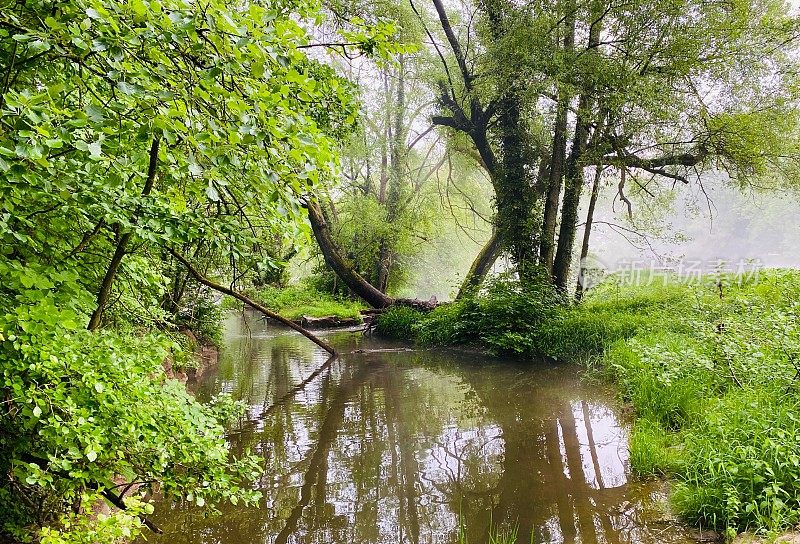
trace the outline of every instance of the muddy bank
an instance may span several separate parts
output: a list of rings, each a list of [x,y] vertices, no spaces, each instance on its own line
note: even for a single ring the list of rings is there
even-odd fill
[[[195,383],[208,373],[216,369],[219,361],[219,348],[211,342],[201,342],[193,332],[187,328],[183,328],[178,332],[188,338],[193,349],[190,355],[190,364],[185,366],[179,367],[176,365],[171,357],[165,359],[162,365],[168,378],[177,380],[186,384],[190,384]]]

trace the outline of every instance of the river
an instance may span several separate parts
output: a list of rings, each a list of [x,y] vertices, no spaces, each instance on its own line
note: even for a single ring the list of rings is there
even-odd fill
[[[200,508],[176,504],[159,504],[152,519],[166,531],[162,536],[148,535],[147,542],[160,544],[341,543],[486,543],[489,533],[515,532],[519,543],[691,543],[690,532],[665,514],[662,484],[634,481],[628,470],[627,431],[612,389],[581,378],[581,370],[574,365],[500,359],[463,351],[418,349],[348,331],[322,333],[343,355],[328,363],[326,354],[302,336],[240,314],[226,320],[225,340],[218,368],[196,385],[196,394],[201,401],[223,391],[248,404],[247,415],[230,429],[230,445],[235,452],[252,451],[264,458],[265,475],[255,484],[264,496],[258,507],[223,505],[220,515],[209,516]]]

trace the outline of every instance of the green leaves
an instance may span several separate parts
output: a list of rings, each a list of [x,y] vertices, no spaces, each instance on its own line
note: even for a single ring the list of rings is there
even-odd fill
[[[155,322],[160,329],[175,320],[186,279],[164,257],[163,246],[198,248],[196,254],[218,262],[279,267],[284,258],[258,250],[264,239],[293,243],[301,228],[301,198],[334,176],[337,140],[351,132],[358,112],[354,89],[331,68],[306,55],[306,29],[313,21],[318,4],[280,0],[267,6],[214,0],[200,4],[179,0],[78,0],[55,4],[28,2],[0,13],[0,30],[0,49],[14,57],[12,78],[3,97],[0,153],[0,396],[8,400],[0,414],[0,467],[7,471],[0,484],[0,516],[15,528],[45,524],[38,536],[42,543],[113,542],[130,538],[140,526],[137,517],[125,513],[87,519],[69,514],[57,521],[57,511],[72,512],[78,499],[88,505],[99,498],[86,489],[107,489],[120,474],[132,481],[156,482],[161,492],[176,498],[192,497],[198,506],[225,499],[249,504],[258,499],[246,482],[258,474],[258,463],[248,456],[233,460],[227,451],[220,421],[233,412],[230,403],[201,407],[180,386],[165,379],[162,364],[169,357],[186,358],[165,337],[145,332]],[[108,329],[94,335],[84,330],[112,256],[121,238],[132,240],[111,288],[115,305],[106,312]],[[373,54],[390,51],[391,25],[381,24],[373,30],[363,24],[364,39]],[[40,519],[16,493],[48,501],[48,518]],[[157,157],[149,156],[154,137],[160,141]],[[148,510],[135,500],[130,514]]]
[[[5,460],[12,463],[20,481],[29,486],[28,493],[55,492],[79,493],[85,486],[108,485],[118,475],[160,482],[162,492],[178,497],[192,493],[198,505],[235,496],[237,500],[252,502],[257,496],[241,485],[253,475],[254,461],[246,457],[238,461],[229,458],[219,421],[237,412],[234,406],[221,401],[217,406],[203,407],[196,403],[180,384],[165,381],[161,364],[171,343],[162,337],[152,336],[138,338],[108,332],[95,334],[83,331],[69,333],[57,323],[48,322],[46,328],[37,327],[38,314],[30,313],[25,327],[16,316],[0,317],[0,329],[7,340],[0,343],[0,387],[14,395],[9,414],[14,414],[14,427],[4,414],[0,423],[6,431],[0,439]],[[35,462],[21,462],[22,457],[39,459]],[[180,472],[172,472],[171,466],[183,466]]]

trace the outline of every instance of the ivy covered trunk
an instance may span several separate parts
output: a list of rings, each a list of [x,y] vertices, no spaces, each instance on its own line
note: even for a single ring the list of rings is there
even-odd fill
[[[501,247],[509,252],[522,280],[533,279],[538,263],[538,255],[536,243],[538,237],[539,225],[537,214],[537,197],[526,168],[527,146],[525,131],[521,118],[520,100],[515,96],[509,96],[503,100],[500,106],[499,127],[502,158],[497,174],[493,177],[496,199],[496,227]]]

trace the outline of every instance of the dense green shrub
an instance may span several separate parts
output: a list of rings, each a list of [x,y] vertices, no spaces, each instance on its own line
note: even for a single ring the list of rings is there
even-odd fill
[[[413,337],[422,343],[438,345],[455,344],[475,344],[493,352],[522,354],[539,352],[538,335],[541,326],[559,311],[561,299],[551,285],[544,283],[524,285],[505,276],[489,281],[481,292],[451,303],[441,305],[430,313],[418,316],[411,330]],[[392,328],[381,324],[384,319],[392,323],[400,316],[410,320],[411,315],[400,312],[397,316],[391,310],[378,319],[378,331]]]
[[[388,338],[405,339],[413,338],[415,334],[415,327],[423,317],[422,313],[408,306],[399,305],[391,308],[378,316],[375,327],[375,333]]]
[[[116,541],[120,531],[131,533],[141,525],[135,514],[145,508],[134,500],[131,512],[118,514],[110,521],[104,518],[89,519],[69,514],[78,505],[91,506],[101,491],[117,489],[117,477],[143,484],[141,491],[156,487],[167,497],[188,499],[199,505],[218,500],[251,501],[257,498],[247,482],[260,472],[254,458],[233,459],[227,450],[222,423],[233,414],[234,407],[228,400],[209,407],[197,403],[179,382],[167,380],[161,364],[177,346],[163,335],[112,331],[87,332],[81,307],[90,300],[73,274],[38,271],[7,264],[0,268],[8,280],[0,294],[0,301],[8,304],[10,289],[15,289],[16,311],[0,315],[0,388],[4,392],[5,406],[0,412],[0,468],[4,477],[0,485],[0,532],[7,531],[22,539],[40,527],[50,527],[41,534],[48,542],[70,542],[73,534],[93,536],[94,541]],[[36,289],[47,284],[50,290]]]

